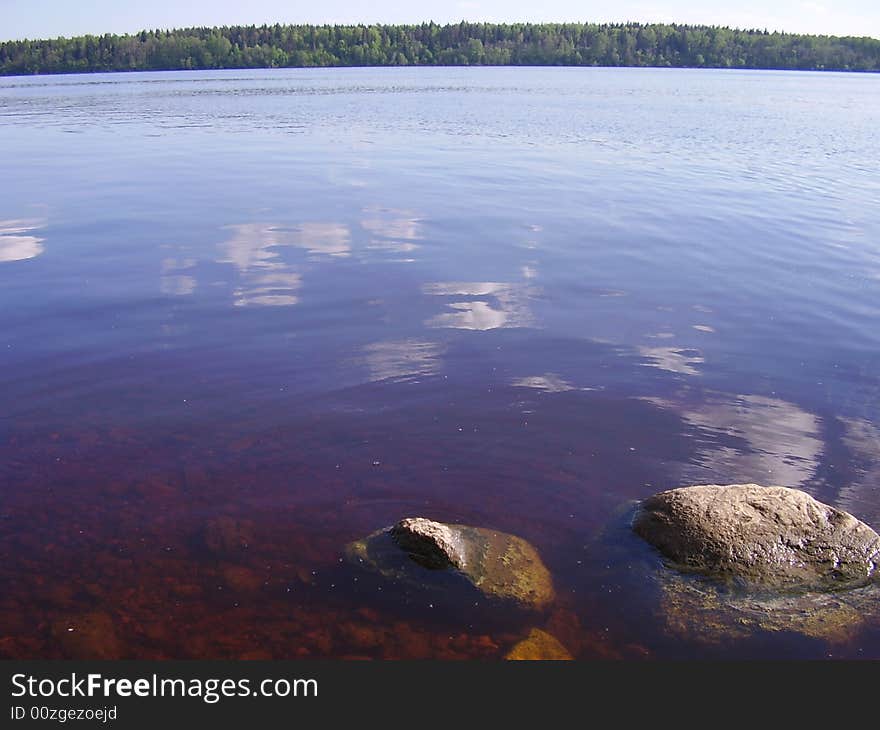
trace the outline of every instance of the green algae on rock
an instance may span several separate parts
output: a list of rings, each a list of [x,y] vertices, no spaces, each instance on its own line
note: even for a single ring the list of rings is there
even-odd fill
[[[377,572],[387,578],[416,585],[426,585],[432,574],[440,572],[461,576],[486,597],[510,603],[521,608],[541,610],[551,603],[555,596],[552,578],[535,548],[522,538],[499,531],[465,525],[440,523],[422,518],[407,518],[390,527],[379,530],[347,546],[346,555],[354,562]]]
[[[777,633],[791,632],[832,644],[844,644],[854,639],[869,621],[876,621],[880,608],[880,589],[875,585],[831,593],[816,592],[788,595],[732,594],[704,581],[695,581],[693,577],[668,572],[661,581],[660,613],[665,632],[670,636],[707,645],[743,640],[759,632]]]

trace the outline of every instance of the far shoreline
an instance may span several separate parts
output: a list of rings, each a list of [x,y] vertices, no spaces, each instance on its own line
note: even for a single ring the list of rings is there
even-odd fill
[[[0,42],[0,76],[12,76],[139,71],[226,70],[280,68],[477,67],[553,67],[668,68],[858,72],[880,72],[880,39],[870,37],[815,35],[703,25],[622,23],[486,23],[464,22],[441,25],[431,22],[403,25],[282,25],[203,27],[145,30],[130,34],[111,34]]]
[[[181,73],[188,74],[229,72],[233,71],[246,72],[324,71],[355,70],[359,71],[368,70],[475,69],[523,69],[527,70],[548,69],[574,70],[617,71],[644,70],[649,71],[694,71],[699,72],[752,73],[762,72],[799,74],[869,76],[880,74],[880,70],[812,69],[770,68],[759,67],[731,68],[683,66],[591,66],[559,65],[509,65],[421,65],[399,66],[388,65],[358,66],[297,66],[275,67],[239,67],[196,69],[179,68],[159,69],[127,69],[80,71],[52,71],[27,74],[0,74],[0,79],[31,79],[43,77],[58,77]]]

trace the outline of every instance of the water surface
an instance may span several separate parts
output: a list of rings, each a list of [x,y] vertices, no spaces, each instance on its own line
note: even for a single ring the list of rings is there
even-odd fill
[[[529,627],[517,617],[433,603],[418,593],[387,590],[340,562],[345,543],[411,514],[495,528],[530,539],[555,575],[558,605],[540,620],[580,658],[880,657],[880,623],[872,619],[832,641],[770,631],[734,641],[675,634],[652,591],[640,591],[626,562],[616,564],[607,537],[628,503],[665,488],[697,483],[755,482],[799,487],[880,527],[880,176],[880,88],[874,75],[627,69],[418,68],[187,72],[0,79],[0,317],[0,656],[46,658],[97,655],[137,658],[338,657],[500,657]]]

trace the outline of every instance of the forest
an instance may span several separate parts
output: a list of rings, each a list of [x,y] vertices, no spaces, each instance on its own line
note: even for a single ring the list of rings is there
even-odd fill
[[[160,70],[349,66],[466,65],[690,67],[710,68],[880,71],[880,40],[867,37],[834,37],[675,24],[594,24],[462,23],[443,25],[428,22],[417,25],[275,25],[143,31],[133,34],[0,42],[0,75]]]

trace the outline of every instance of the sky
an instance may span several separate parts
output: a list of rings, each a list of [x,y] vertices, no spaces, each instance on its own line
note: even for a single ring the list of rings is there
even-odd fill
[[[320,0],[171,0],[0,0],[0,40],[133,32],[144,29],[274,23],[346,24],[351,23],[417,23],[430,20],[443,23],[465,20],[495,22],[625,22],[670,22],[779,30],[802,33],[880,37],[880,0],[728,0],[720,3],[709,0],[618,0],[609,3],[590,0],[387,0]]]

